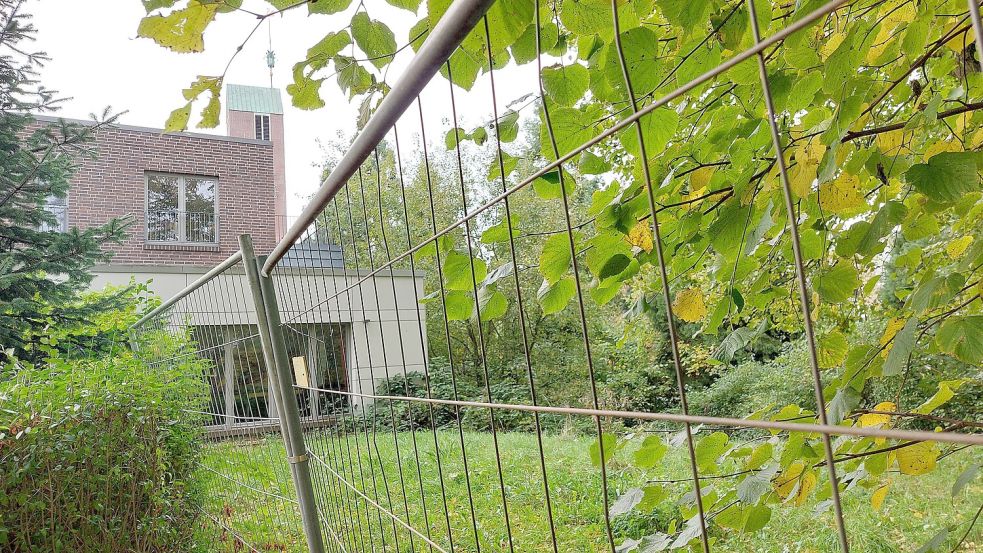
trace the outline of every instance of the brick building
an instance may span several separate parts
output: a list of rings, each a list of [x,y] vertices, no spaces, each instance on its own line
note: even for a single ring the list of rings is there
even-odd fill
[[[279,90],[230,84],[226,92],[226,120],[229,137],[186,132],[165,134],[159,129],[117,125],[99,130],[95,136],[96,158],[82,160],[65,201],[54,201],[48,208],[58,216],[60,228],[94,226],[114,217],[128,216],[134,221],[123,244],[108,246],[114,255],[110,263],[96,267],[93,288],[124,284],[134,279],[144,283],[165,300],[238,250],[238,235],[251,234],[257,253],[268,253],[287,229],[283,110]],[[301,330],[311,338],[308,343],[295,344],[291,356],[304,358],[316,386],[336,386],[350,391],[374,390],[380,364],[367,354],[385,350],[399,323],[379,314],[412,309],[405,325],[423,310],[412,300],[414,285],[422,293],[422,279],[398,273],[393,277],[396,293],[379,297],[368,293],[352,302],[353,309],[321,309],[316,306],[359,275],[345,267],[341,249],[312,237],[296,245],[280,264],[282,293],[290,293],[293,285],[309,296],[309,283],[300,279],[321,278],[316,288],[323,297],[309,297],[312,307]],[[235,389],[235,382],[251,381],[229,371],[233,357],[261,359],[261,355],[244,355],[236,349],[258,349],[258,343],[221,344],[221,336],[237,331],[232,321],[210,320],[202,324],[199,342],[214,341],[216,372],[213,378],[213,398],[224,398],[214,411],[248,418],[275,412],[269,398],[258,398],[248,390]],[[404,365],[409,371],[421,368],[425,356],[422,345],[384,363]],[[256,372],[255,378],[263,380],[265,372],[257,366],[237,369]],[[214,298],[218,313],[227,298]],[[328,407],[311,405],[311,415]],[[227,417],[219,423],[230,424],[238,419]],[[239,312],[236,324],[244,320]]]

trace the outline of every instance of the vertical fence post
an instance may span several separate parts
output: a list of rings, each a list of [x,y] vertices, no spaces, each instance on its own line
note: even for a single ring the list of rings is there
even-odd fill
[[[259,271],[262,261],[256,258],[249,234],[238,237],[247,279],[255,305],[257,321],[269,381],[279,412],[279,419],[300,509],[303,528],[310,553],[325,553],[310,472],[309,458],[303,436],[299,412],[293,389],[293,378],[290,371],[275,291],[270,278],[261,276]]]

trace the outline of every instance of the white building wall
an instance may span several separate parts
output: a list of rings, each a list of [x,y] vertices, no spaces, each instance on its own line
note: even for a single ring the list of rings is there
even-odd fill
[[[427,355],[425,306],[417,301],[424,296],[422,274],[414,276],[408,271],[394,271],[365,278],[367,273],[338,269],[282,268],[273,273],[282,320],[287,324],[339,323],[347,326],[345,362],[352,404],[364,406],[372,403],[371,398],[362,398],[358,394],[373,394],[378,383],[387,377],[423,370]],[[190,315],[192,323],[202,325],[255,324],[256,318],[246,279],[240,268],[233,267],[222,277],[221,286],[203,287],[200,302],[205,304],[201,310]],[[175,295],[206,272],[208,268],[174,266],[104,265],[97,267],[91,288],[100,289],[108,285],[124,285],[133,280],[147,283],[150,290],[165,300]]]

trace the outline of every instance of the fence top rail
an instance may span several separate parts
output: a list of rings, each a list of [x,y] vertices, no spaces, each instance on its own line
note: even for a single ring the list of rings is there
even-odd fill
[[[242,253],[240,249],[234,253],[224,261],[214,267],[169,299],[165,301],[159,306],[146,314],[129,328],[136,329],[174,305],[176,303],[217,276],[236,264],[242,259]]]
[[[310,202],[272,251],[262,269],[262,275],[268,276],[294,243],[316,219],[327,204],[346,184],[395,124],[398,119],[412,103],[494,2],[494,0],[454,0],[439,22],[435,25],[399,80],[392,88],[336,167],[324,180]]]

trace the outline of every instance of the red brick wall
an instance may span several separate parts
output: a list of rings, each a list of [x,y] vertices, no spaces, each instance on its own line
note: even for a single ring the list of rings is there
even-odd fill
[[[274,245],[274,166],[272,145],[264,142],[189,134],[162,134],[159,130],[130,127],[116,127],[98,130],[95,143],[99,158],[83,160],[73,179],[68,201],[68,223],[70,227],[85,228],[103,223],[115,216],[132,215],[134,222],[124,243],[108,247],[114,252],[113,263],[125,264],[214,265],[238,250],[237,236],[244,233],[251,234],[258,253],[268,253]],[[146,172],[163,172],[218,177],[218,224],[219,242],[217,246],[185,246],[145,243],[145,176]]]
[[[277,237],[282,236],[285,230],[286,214],[285,144],[284,139],[284,123],[282,114],[270,114],[270,135],[273,146],[275,195],[274,205],[277,218]],[[255,113],[251,112],[232,110],[227,110],[227,125],[229,135],[233,137],[251,138],[255,137]]]

